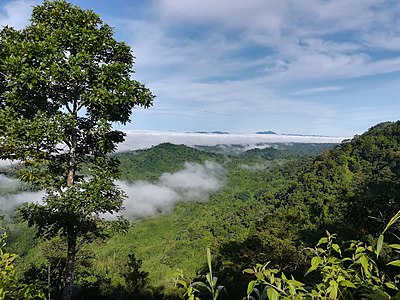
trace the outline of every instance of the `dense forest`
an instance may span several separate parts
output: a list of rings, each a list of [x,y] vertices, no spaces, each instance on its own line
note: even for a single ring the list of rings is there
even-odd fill
[[[287,299],[352,299],[388,299],[396,295],[398,268],[398,232],[400,228],[393,217],[400,209],[399,193],[400,183],[400,121],[377,124],[364,134],[338,144],[276,144],[266,148],[238,151],[239,146],[213,147],[191,148],[183,145],[163,144],[148,149],[116,154],[114,158],[120,161],[121,180],[128,186],[141,182],[155,188],[167,186],[168,180],[184,177],[190,180],[190,172],[210,171],[206,179],[216,181],[216,187],[193,195],[187,191],[193,184],[185,187],[174,185],[174,191],[180,196],[167,205],[157,204],[150,214],[127,214],[129,222],[122,228],[107,228],[101,238],[94,236],[89,243],[82,243],[77,255],[74,299],[198,299],[242,299],[248,295],[252,299],[278,299],[286,295]],[[3,212],[2,226],[8,234],[2,257],[7,253],[16,253],[19,257],[12,261],[16,282],[41,291],[49,298],[58,299],[64,285],[65,252],[66,242],[62,235],[43,239],[23,221],[17,206]],[[37,193],[29,185],[19,184],[12,188],[6,184],[14,181],[17,169],[3,169],[0,196],[10,201],[23,192]]]

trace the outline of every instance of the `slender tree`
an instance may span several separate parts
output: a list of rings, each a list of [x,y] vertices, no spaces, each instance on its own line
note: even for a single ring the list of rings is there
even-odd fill
[[[44,1],[42,5],[34,7],[29,26],[21,30],[5,27],[0,31],[0,159],[13,159],[21,161],[20,178],[47,191],[42,203],[25,205],[21,213],[31,226],[36,226],[40,235],[46,237],[62,234],[67,238],[68,246],[66,269],[66,286],[63,293],[63,299],[71,299],[74,281],[74,266],[78,240],[101,234],[107,223],[100,216],[105,213],[114,213],[121,210],[124,194],[114,183],[119,174],[117,161],[109,156],[124,139],[124,133],[112,129],[112,122],[126,124],[129,120],[134,106],[150,107],[154,97],[145,86],[131,78],[134,59],[129,46],[113,39],[113,29],[105,23],[92,10],[84,10],[63,0],[52,1]]]

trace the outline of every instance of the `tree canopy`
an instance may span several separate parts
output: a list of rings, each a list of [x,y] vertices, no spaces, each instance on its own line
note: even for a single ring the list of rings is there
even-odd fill
[[[44,236],[65,235],[68,241],[67,285],[69,289],[64,298],[68,299],[71,294],[77,239],[90,234],[100,233],[105,223],[101,221],[100,214],[117,212],[122,209],[123,192],[113,182],[119,175],[117,161],[109,156],[124,139],[124,133],[112,129],[112,122],[129,123],[132,110],[136,105],[147,108],[152,105],[154,97],[145,86],[132,78],[134,58],[128,45],[113,38],[113,29],[102,21],[92,10],[84,10],[63,0],[52,1],[44,1],[42,5],[34,7],[29,26],[21,30],[5,26],[0,32],[0,159],[13,159],[21,161],[20,178],[47,191],[42,204],[29,204],[22,211],[24,218]],[[83,164],[91,177],[82,176],[79,172]]]

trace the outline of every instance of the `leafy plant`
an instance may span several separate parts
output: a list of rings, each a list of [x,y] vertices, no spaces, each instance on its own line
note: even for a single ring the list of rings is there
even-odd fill
[[[15,254],[4,252],[5,242],[6,237],[7,239],[7,233],[2,233],[0,237],[0,300],[7,299],[35,299],[39,298],[42,299],[46,299],[45,295],[33,285],[25,284],[21,283],[18,279],[15,272],[14,261],[19,257]]]
[[[216,300],[220,294],[221,290],[223,290],[225,286],[219,285],[218,284],[218,278],[215,276],[213,276],[212,267],[212,258],[210,248],[207,248],[207,262],[209,271],[206,275],[206,283],[200,281],[194,282],[192,284],[193,286],[197,286],[201,287],[205,289],[211,294],[212,298],[212,300]]]
[[[258,300],[273,299],[278,299],[280,295],[286,297],[289,299],[300,299],[300,297],[306,295],[307,292],[304,288],[304,284],[296,280],[292,276],[289,280],[284,273],[277,269],[273,269],[269,268],[269,262],[263,265],[259,264],[250,269],[246,269],[242,272],[255,276],[257,278],[249,282],[247,290],[247,295],[244,299]]]
[[[196,295],[201,294],[201,290],[206,290],[211,296],[212,300],[217,300],[220,294],[221,290],[223,290],[224,286],[218,284],[218,277],[213,276],[212,267],[212,258],[210,248],[207,248],[207,262],[209,271],[206,275],[206,283],[199,281],[192,282],[191,280],[186,280],[184,275],[182,271],[180,270],[177,271],[177,276],[173,279],[174,285],[174,290],[177,295],[179,299],[190,300],[202,300]]]
[[[194,294],[198,292],[199,292],[194,286],[190,280],[188,281],[186,280],[182,270],[178,269],[176,273],[176,277],[173,280],[173,291],[168,293],[172,293],[180,299],[185,300],[199,300],[201,299]]]
[[[274,299],[354,299],[358,298],[367,299],[391,299],[391,294],[399,289],[397,285],[400,274],[392,281],[380,271],[376,262],[382,249],[385,232],[393,225],[400,220],[400,210],[389,222],[378,239],[376,249],[359,241],[351,241],[349,247],[343,251],[335,241],[336,235],[326,232],[327,236],[320,239],[316,247],[312,251],[311,265],[305,275],[314,272],[318,272],[320,280],[311,287],[307,287],[302,283],[292,278],[288,279],[284,273],[277,269],[269,268],[269,263],[264,265],[258,264],[251,269],[245,269],[244,272],[257,277],[248,284],[247,299],[255,300]],[[399,253],[400,247],[399,243],[388,245]],[[387,264],[400,267],[400,260],[394,260]],[[395,296],[400,296],[399,292]]]

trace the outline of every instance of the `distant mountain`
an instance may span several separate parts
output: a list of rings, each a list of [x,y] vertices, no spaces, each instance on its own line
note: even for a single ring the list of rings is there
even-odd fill
[[[278,134],[272,131],[258,131],[260,132],[256,132],[256,134],[268,134],[274,135]]]
[[[207,134],[229,134],[229,132],[221,131],[214,131],[210,132],[204,131],[198,131],[194,133]]]

